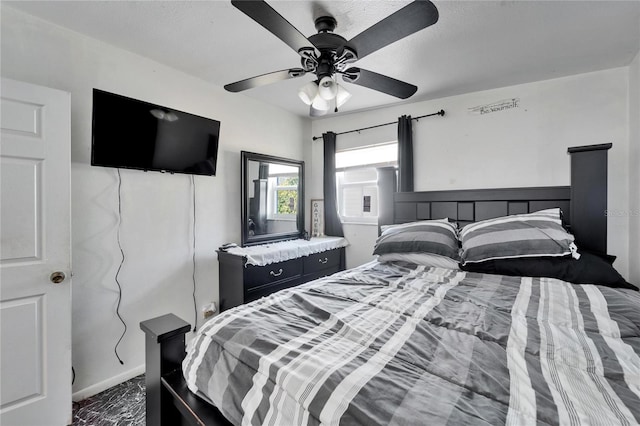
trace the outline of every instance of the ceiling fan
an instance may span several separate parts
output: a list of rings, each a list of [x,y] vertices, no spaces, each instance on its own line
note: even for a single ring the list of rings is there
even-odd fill
[[[415,0],[362,32],[349,40],[333,32],[337,24],[336,19],[331,16],[320,16],[315,21],[315,28],[319,32],[307,38],[263,0],[231,0],[232,5],[261,25],[297,52],[301,57],[301,67],[272,72],[225,85],[225,89],[232,92],[237,92],[313,73],[317,78],[303,86],[298,93],[301,100],[310,106],[310,116],[318,116],[326,114],[333,105],[336,112],[351,96],[349,92],[336,82],[337,74],[342,76],[343,81],[372,89],[403,99],[410,97],[418,90],[416,86],[390,77],[350,65],[360,59],[390,44],[436,23],[439,15],[436,6],[428,0]]]

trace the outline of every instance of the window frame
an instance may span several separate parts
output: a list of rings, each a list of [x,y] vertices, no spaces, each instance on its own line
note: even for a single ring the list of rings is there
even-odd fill
[[[288,214],[282,214],[277,212],[278,200],[278,191],[283,190],[294,190],[299,198],[299,184],[295,186],[289,185],[278,185],[277,183],[274,185],[269,185],[269,189],[267,207],[267,220],[289,221],[293,221],[297,220],[298,211]],[[297,174],[280,174],[269,176],[269,179],[273,178],[278,183],[279,178],[298,177]],[[294,204],[299,205],[299,200]]]

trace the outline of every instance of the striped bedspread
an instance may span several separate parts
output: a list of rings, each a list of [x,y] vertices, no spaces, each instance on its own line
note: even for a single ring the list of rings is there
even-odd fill
[[[351,425],[547,425],[631,425],[640,423],[640,293],[590,285],[575,285],[553,279],[488,275],[404,264],[372,263],[290,289],[228,311],[204,324],[191,343],[182,368],[190,389],[213,404],[234,424],[275,425]]]

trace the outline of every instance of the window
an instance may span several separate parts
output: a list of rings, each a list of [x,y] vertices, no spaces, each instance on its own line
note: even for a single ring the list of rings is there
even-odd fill
[[[269,220],[296,220],[298,204],[298,169],[293,167],[280,165],[271,165],[269,173],[268,184],[268,200],[267,204],[268,216]]]
[[[397,142],[389,143],[364,147],[336,152],[336,169],[338,212],[343,223],[377,223],[378,213],[377,167],[397,166]]]

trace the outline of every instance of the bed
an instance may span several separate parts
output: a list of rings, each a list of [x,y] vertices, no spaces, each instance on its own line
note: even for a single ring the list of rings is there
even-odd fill
[[[383,262],[377,261],[293,288],[230,310],[203,325],[185,353],[184,336],[190,325],[170,314],[141,323],[147,335],[147,424],[365,424],[640,424],[640,293],[619,283],[573,284],[557,278],[497,274],[474,270],[474,252],[469,245],[466,270],[400,257]],[[429,229],[449,229],[451,221],[478,224],[489,223],[504,212],[529,217],[532,210],[562,208],[568,216],[578,247],[586,247],[598,256],[606,254],[606,149],[603,145],[572,149],[572,187],[535,188],[396,194],[376,249],[382,257],[386,245],[397,253],[397,237],[402,232],[416,232],[416,220]],[[546,259],[554,263],[574,256],[570,240],[562,250],[565,255]],[[579,200],[581,191],[589,193],[588,202]],[[491,268],[499,268],[503,259],[495,259]]]

